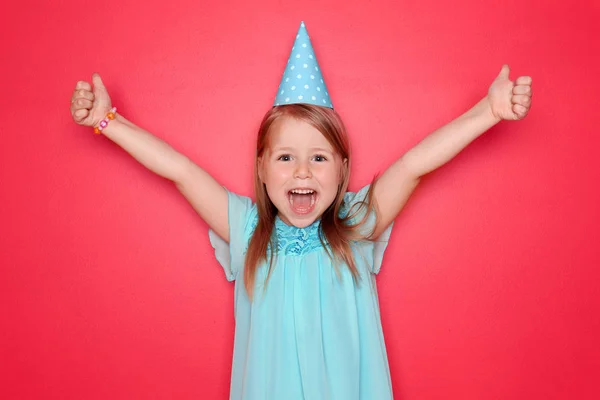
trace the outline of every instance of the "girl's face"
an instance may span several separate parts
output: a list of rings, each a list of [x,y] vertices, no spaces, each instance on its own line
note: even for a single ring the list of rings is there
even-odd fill
[[[271,126],[269,133],[269,145],[259,161],[259,177],[265,185],[269,197],[276,207],[283,222],[301,228],[308,226],[320,217],[335,199],[341,179],[342,168],[346,163],[317,129],[303,121],[288,117],[282,117]]]

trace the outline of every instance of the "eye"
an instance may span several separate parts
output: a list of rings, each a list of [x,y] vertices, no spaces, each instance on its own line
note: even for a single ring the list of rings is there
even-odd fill
[[[285,154],[278,157],[279,162],[280,161],[289,161],[291,160],[291,156],[287,154]]]
[[[327,161],[327,158],[325,156],[318,154],[313,157],[314,161],[320,162]]]

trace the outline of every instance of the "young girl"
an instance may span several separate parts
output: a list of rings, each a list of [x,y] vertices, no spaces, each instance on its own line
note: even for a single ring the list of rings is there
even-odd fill
[[[506,64],[490,86],[487,96],[458,118],[432,133],[392,164],[379,179],[355,193],[347,192],[352,160],[344,125],[333,107],[303,23],[299,31],[273,107],[266,113],[258,133],[255,172],[256,203],[228,191],[197,165],[162,141],[118,114],[99,75],[93,74],[92,84],[82,81],[77,83],[72,97],[71,112],[75,123],[94,128],[119,145],[150,170],[172,181],[210,227],[210,240],[229,281],[235,281],[235,338],[230,397],[234,399],[392,399],[392,388],[380,318],[375,281],[394,220],[423,176],[446,163],[476,138],[501,120],[519,120],[527,115],[531,101],[531,77],[521,77],[511,82]]]

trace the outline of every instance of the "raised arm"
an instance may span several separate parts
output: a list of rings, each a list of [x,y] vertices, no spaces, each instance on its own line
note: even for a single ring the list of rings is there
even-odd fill
[[[454,120],[430,134],[391,165],[380,178],[375,188],[374,196],[378,212],[378,221],[374,234],[376,238],[393,221],[406,203],[418,184],[421,177],[448,162],[469,144],[490,128],[502,120],[519,120],[527,116],[531,103],[531,78],[526,76],[520,77],[513,83],[509,78],[509,66],[504,65],[499,75],[493,82],[488,91],[488,95],[469,110]]]
[[[226,190],[205,171],[165,142],[127,120],[121,114],[117,115],[102,132],[107,137],[121,147],[148,169],[157,174],[174,182],[176,186],[197,212],[215,232],[225,240],[229,242],[228,211],[228,200]],[[86,126],[97,126],[99,122],[111,108],[111,100],[98,74],[93,74],[93,89],[89,82],[81,81],[77,83],[72,100],[71,110],[74,121],[79,124]]]

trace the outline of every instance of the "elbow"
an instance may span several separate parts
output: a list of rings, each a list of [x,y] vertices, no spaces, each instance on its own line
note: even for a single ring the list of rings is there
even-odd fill
[[[421,179],[427,172],[423,170],[419,164],[411,162],[411,158],[404,156],[400,158],[400,167],[403,171],[403,175],[407,177],[407,180],[414,181],[415,185],[418,184]]]
[[[181,189],[187,186],[191,179],[192,180],[194,163],[186,157],[183,156],[176,164],[172,171],[174,175],[170,178],[174,182],[178,189]]]

